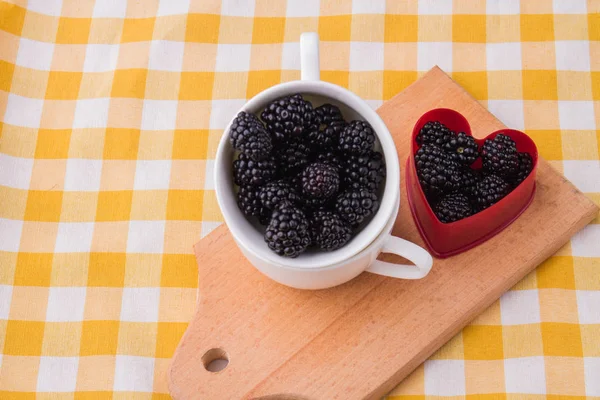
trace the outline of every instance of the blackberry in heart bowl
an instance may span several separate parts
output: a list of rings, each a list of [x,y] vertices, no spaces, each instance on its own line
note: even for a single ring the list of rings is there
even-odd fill
[[[516,172],[509,180],[513,187],[518,186],[521,182],[527,178],[533,169],[533,161],[531,155],[528,153],[522,152],[518,154],[518,164]]]
[[[507,178],[515,174],[518,169],[519,159],[515,142],[509,137],[499,133],[493,140],[486,140],[482,148],[481,154],[483,163],[483,168],[487,173],[496,175]]]
[[[408,203],[417,228],[428,248],[434,255],[443,258],[464,252],[486,241],[510,225],[533,202],[536,186],[535,178],[538,155],[535,143],[525,133],[510,129],[502,129],[487,133],[486,137],[476,138],[471,135],[472,127],[467,119],[457,111],[447,108],[438,108],[426,112],[417,120],[412,130],[405,180]],[[486,135],[482,110],[471,110],[476,117],[478,133]]]
[[[481,210],[487,208],[496,203],[504,197],[510,192],[510,185],[501,178],[495,175],[487,175],[482,181],[477,184],[476,189],[475,198],[476,206]]]
[[[421,129],[419,133],[416,138],[416,140],[419,145],[428,144],[434,144],[439,146],[443,146],[452,138],[453,134],[446,126],[437,121],[432,121],[426,123]]]
[[[460,164],[468,166],[474,163],[477,158],[479,157],[478,146],[474,138],[463,132],[459,132],[458,134],[453,134],[442,146],[443,150],[451,155],[453,160]]]
[[[437,145],[450,155],[452,159],[460,164],[467,165],[471,165],[479,157],[478,146],[474,138],[464,132],[454,132],[449,129],[443,124],[438,121],[433,121],[425,124],[417,135],[416,140],[419,145],[430,144]]]
[[[462,175],[460,165],[454,161],[450,155],[443,151],[441,147],[431,144],[424,144],[417,152],[415,156],[415,161],[418,177],[424,191],[429,198],[436,198],[441,194],[453,192],[460,189],[460,185],[462,181]]]
[[[316,107],[300,93],[271,101],[260,113],[240,112],[232,122],[229,140],[236,153],[232,166],[232,177],[237,189],[237,205],[249,222],[263,234],[263,238],[270,250],[281,256],[294,258],[306,251],[334,251],[343,247],[366,226],[379,207],[383,184],[386,177],[385,159],[379,149],[374,130],[367,121],[357,120],[347,121],[339,107],[333,104],[325,103]]]
[[[442,223],[449,223],[471,216],[474,212],[473,207],[469,199],[465,194],[458,192],[446,195],[438,202],[434,208],[435,214]]]
[[[460,169],[461,176],[460,191],[465,194],[471,198],[475,194],[476,188],[477,183],[481,181],[482,177],[480,170],[476,170],[466,167]]]
[[[439,221],[443,223],[455,222],[469,217],[497,203],[527,178],[533,169],[533,157],[527,152],[519,153],[515,142],[510,136],[500,133],[484,141],[480,151],[476,140],[464,132],[457,133],[438,121],[430,121],[423,124],[415,137],[417,148],[414,158],[416,175],[433,212]]]

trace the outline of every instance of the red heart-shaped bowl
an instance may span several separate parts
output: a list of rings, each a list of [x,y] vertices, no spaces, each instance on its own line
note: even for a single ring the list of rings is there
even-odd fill
[[[417,227],[431,253],[437,257],[444,258],[463,252],[478,245],[494,236],[513,222],[520,214],[524,212],[532,201],[535,193],[535,181],[538,159],[538,153],[535,143],[524,133],[516,130],[506,129],[495,131],[483,139],[475,139],[480,148],[486,139],[492,139],[497,135],[501,133],[512,138],[516,142],[517,151],[530,153],[533,161],[533,168],[528,177],[511,192],[494,205],[467,218],[450,223],[443,223],[437,218],[425,196],[418,179],[415,166],[414,156],[419,148],[415,138],[425,123],[432,121],[439,121],[453,131],[458,132],[464,132],[468,135],[472,135],[470,126],[466,118],[456,111],[442,108],[432,110],[426,113],[417,121],[412,132],[411,149],[411,157],[407,159],[406,186],[410,208]],[[481,160],[480,157],[470,168],[481,169]]]

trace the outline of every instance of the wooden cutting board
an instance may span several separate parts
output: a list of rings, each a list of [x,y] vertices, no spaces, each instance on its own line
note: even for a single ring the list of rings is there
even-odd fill
[[[399,280],[366,273],[339,287],[318,291],[304,291],[285,287],[270,280],[253,268],[240,253],[226,227],[219,227],[194,247],[199,267],[199,299],[196,313],[174,355],[168,378],[171,394],[176,399],[286,399],[290,400],[343,399],[377,399],[386,394],[435,351],[539,264],[554,253],[598,214],[598,208],[544,160],[539,160],[536,198],[520,218],[497,236],[468,252],[446,259],[436,259],[431,273],[424,279],[416,281]],[[482,137],[505,126],[438,68],[434,68],[419,80],[379,108],[378,112],[394,136],[402,170],[409,152],[409,140],[413,125],[424,112],[437,107],[454,108],[469,120],[475,137]],[[411,216],[402,184],[400,213],[393,230],[394,234],[423,245]],[[220,354],[229,359],[229,366],[217,373],[206,371],[202,356],[206,362]]]

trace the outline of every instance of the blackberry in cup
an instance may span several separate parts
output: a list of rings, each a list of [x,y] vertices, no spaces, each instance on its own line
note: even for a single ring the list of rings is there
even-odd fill
[[[280,256],[294,258],[306,251],[334,251],[348,244],[377,211],[380,203],[381,187],[386,175],[385,160],[381,152],[377,151],[377,142],[375,132],[368,122],[360,120],[345,120],[343,111],[336,105],[327,103],[313,105],[308,96],[299,93],[274,100],[257,113],[240,112],[232,122],[229,139],[237,154],[232,166],[233,180],[237,188],[237,205],[249,221],[263,225],[264,239],[269,248]]]

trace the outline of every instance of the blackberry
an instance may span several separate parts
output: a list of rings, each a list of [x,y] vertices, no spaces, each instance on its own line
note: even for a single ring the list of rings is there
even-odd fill
[[[288,201],[294,204],[298,203],[299,197],[294,187],[286,181],[282,180],[268,183],[261,188],[259,192],[259,196],[262,206],[268,209],[272,210],[278,206],[283,201]]]
[[[336,195],[328,198],[317,198],[304,195],[300,197],[299,203],[303,210],[310,213],[322,208],[332,208],[336,200]]]
[[[270,249],[281,256],[294,258],[304,251],[311,243],[311,238],[309,230],[309,223],[307,218],[303,211],[289,202],[282,202],[273,212],[265,233],[264,238]]]
[[[285,176],[292,175],[300,171],[309,163],[312,156],[312,150],[305,142],[299,139],[296,139],[282,145],[276,149],[275,156],[279,166],[280,172]]]
[[[417,135],[416,140],[418,145],[429,144],[434,144],[440,146],[442,146],[451,140],[454,135],[455,134],[451,131],[444,125],[437,121],[432,121],[426,123],[421,129]]]
[[[472,215],[474,211],[467,196],[461,193],[454,192],[445,196],[438,202],[434,208],[435,216],[443,223],[449,223],[463,219]]]
[[[340,180],[337,168],[333,165],[322,163],[313,163],[306,167],[302,174],[302,188],[304,196],[311,198],[324,200],[333,197],[337,192],[339,188]]]
[[[314,212],[310,221],[312,233],[313,243],[323,250],[328,251],[332,251],[342,247],[352,238],[352,228],[336,213],[328,210],[322,209]]]
[[[339,168],[342,164],[342,162],[338,153],[333,150],[326,150],[326,151],[318,153],[315,159],[316,162],[318,162],[330,164],[335,166]]]
[[[312,147],[321,149],[324,148],[330,148],[335,146],[339,143],[339,138],[346,126],[345,120],[336,120],[326,125],[321,125],[315,129],[309,131],[308,135],[308,139]]]
[[[441,146],[443,150],[452,155],[453,160],[463,165],[469,166],[479,157],[478,146],[473,137],[465,134],[464,132],[460,132],[454,136],[454,134]]]
[[[319,124],[324,125],[328,125],[335,121],[344,121],[344,119],[339,108],[337,106],[327,103],[315,108],[315,112],[318,119]]]
[[[266,125],[268,130],[273,134],[275,139],[280,142],[299,137],[306,131],[316,127],[316,116],[311,103],[303,99],[302,95],[295,94],[290,96],[281,98],[276,100],[271,103],[262,111],[261,116]]]
[[[508,194],[510,190],[510,186],[501,178],[495,175],[488,175],[479,182],[476,187],[475,200],[478,210],[482,210],[487,208],[496,203]]]
[[[346,124],[338,107],[331,104],[323,104],[315,109],[317,127],[309,132],[308,137],[312,146],[317,148],[321,148],[325,147],[329,148],[337,145],[339,136],[342,130],[345,128]]]
[[[372,151],[375,140],[375,134],[371,126],[366,121],[354,120],[347,125],[341,133],[339,137],[339,142],[338,144],[340,151],[348,154],[361,155],[367,154]]]
[[[255,161],[245,154],[247,153],[240,153],[237,160],[233,161],[233,169],[234,181],[237,185],[242,186],[252,185],[253,186],[261,185],[274,179],[277,170],[275,161],[272,157],[259,161]]]
[[[301,172],[296,174],[286,176],[283,180],[284,182],[288,183],[291,187],[298,195],[301,193],[302,187],[302,174]]]
[[[385,166],[385,162],[381,153],[374,151],[366,155],[360,156],[349,156],[342,170],[343,182],[344,186],[354,188],[365,187],[372,191],[376,191],[386,174]]]
[[[483,162],[483,168],[487,173],[497,175],[504,178],[507,178],[516,173],[518,168],[518,162],[519,160],[515,142],[509,137],[499,133],[493,140],[486,140],[482,148],[481,154]]]
[[[258,217],[259,223],[264,226],[267,226],[269,223],[271,219],[272,214],[272,210],[269,210],[265,208],[264,207],[261,211],[260,215]]]
[[[533,162],[532,158],[530,154],[525,152],[520,152],[522,153],[518,153],[518,167],[516,172],[510,181],[513,187],[518,186],[531,172],[533,168]]]
[[[260,222],[264,225],[267,221],[266,220],[270,215],[270,211],[262,206],[259,196],[259,188],[252,186],[240,186],[237,195],[237,203],[239,208],[246,216],[253,217],[258,217]]]
[[[353,227],[358,225],[376,212],[379,207],[379,201],[376,195],[371,191],[365,188],[361,188],[357,189],[349,189],[339,195],[336,200],[335,209],[340,216]]]
[[[476,191],[476,187],[477,183],[481,180],[480,172],[467,167],[463,167],[461,171],[461,179],[460,188],[463,193],[470,197],[474,195]]]
[[[438,146],[430,144],[424,144],[417,152],[415,156],[415,163],[418,177],[425,194],[431,199],[441,194],[455,191],[459,189],[463,179],[463,173],[459,164],[452,160],[451,156],[446,153]]]
[[[233,148],[242,152],[247,155],[250,159],[257,161],[264,159],[271,153],[273,147],[271,135],[267,132],[261,121],[253,114],[242,111],[234,119],[230,128],[230,142]]]

